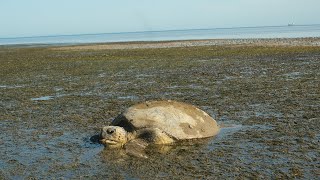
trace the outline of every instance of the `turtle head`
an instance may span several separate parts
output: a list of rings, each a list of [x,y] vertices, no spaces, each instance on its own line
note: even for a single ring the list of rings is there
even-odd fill
[[[117,148],[121,147],[126,143],[128,138],[128,134],[126,130],[122,127],[118,126],[105,126],[104,128],[103,126],[100,136],[100,142],[106,146],[107,147],[113,148]]]

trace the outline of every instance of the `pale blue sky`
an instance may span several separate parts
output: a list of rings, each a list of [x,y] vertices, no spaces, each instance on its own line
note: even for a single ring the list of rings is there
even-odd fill
[[[154,30],[189,29],[214,28],[256,26],[286,25],[293,22],[296,24],[320,24],[320,0],[156,0],[60,0],[0,0],[0,38],[54,35],[83,34],[119,32],[147,31]]]

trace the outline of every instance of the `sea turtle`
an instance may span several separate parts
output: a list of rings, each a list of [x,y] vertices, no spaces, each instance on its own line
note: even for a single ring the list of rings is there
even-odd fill
[[[145,157],[142,153],[135,151],[135,150],[140,149],[142,150],[150,144],[170,144],[180,140],[186,140],[200,138],[205,138],[217,135],[220,129],[215,120],[206,113],[195,106],[185,103],[169,100],[165,101],[149,101],[135,105],[130,107],[112,121],[110,126],[103,127],[100,136],[100,142],[110,148],[116,148],[123,147],[132,154]]]

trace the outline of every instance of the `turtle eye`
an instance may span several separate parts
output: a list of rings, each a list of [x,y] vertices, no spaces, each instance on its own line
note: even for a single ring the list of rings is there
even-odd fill
[[[110,134],[112,134],[116,131],[113,129],[107,129],[107,133]]]

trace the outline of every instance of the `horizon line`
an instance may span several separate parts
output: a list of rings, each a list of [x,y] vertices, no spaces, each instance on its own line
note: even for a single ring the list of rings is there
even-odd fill
[[[128,31],[118,32],[98,33],[87,33],[71,34],[67,34],[47,35],[42,35],[36,36],[38,35],[32,36],[26,36],[6,37],[4,38],[0,37],[0,39],[6,40],[4,39],[17,39],[39,38],[58,37],[83,36],[91,36],[96,35],[115,34],[128,34],[143,33],[162,32],[181,31],[199,30],[199,31],[203,30],[226,29],[236,29],[253,28],[272,27],[286,27],[291,26],[289,27],[300,26],[316,26],[320,25],[320,24],[297,24],[289,25],[290,23],[286,25],[280,25],[252,26],[245,26],[231,27],[227,27],[207,28],[203,28],[177,29],[158,30],[136,31]]]

